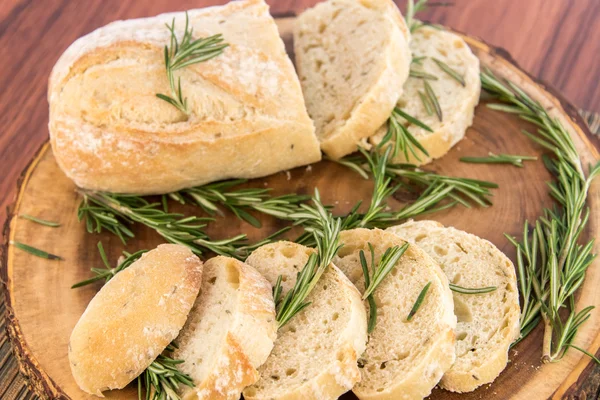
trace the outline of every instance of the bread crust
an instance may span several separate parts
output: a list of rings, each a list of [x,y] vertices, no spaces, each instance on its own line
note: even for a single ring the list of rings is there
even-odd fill
[[[419,236],[427,234],[433,237],[429,240],[436,245],[444,246],[444,242],[438,238],[449,238],[452,242],[461,243],[462,251],[477,252],[488,255],[493,259],[499,261],[494,265],[488,265],[490,277],[499,274],[505,284],[497,286],[506,300],[504,305],[499,303],[495,308],[502,309],[502,320],[498,321],[496,329],[488,334],[489,338],[484,340],[485,332],[476,331],[472,333],[481,337],[482,341],[472,344],[474,350],[481,351],[485,349],[486,353],[477,356],[475,365],[469,364],[470,368],[466,370],[458,368],[459,362],[464,365],[459,354],[455,365],[445,373],[440,383],[440,387],[455,392],[469,392],[484,384],[492,382],[506,367],[508,360],[508,351],[511,345],[518,337],[520,333],[519,319],[520,311],[516,273],[512,262],[498,249],[490,242],[474,235],[451,227],[446,227],[435,221],[410,221],[395,227],[388,228],[389,231],[415,242]],[[449,273],[449,266],[440,262],[449,278],[458,271],[467,281],[470,270],[472,274],[477,269],[467,261],[462,261],[459,269]],[[461,296],[477,296],[455,294],[455,305]],[[461,318],[457,329],[470,329],[465,326],[461,326]],[[488,349],[490,343],[496,343],[494,349]],[[476,262],[483,263],[484,259],[478,257]],[[416,243],[424,243],[422,239]],[[432,258],[437,256],[432,253]],[[481,313],[486,312],[482,308]]]
[[[184,399],[237,400],[245,387],[257,381],[260,376],[256,368],[262,365],[270,353],[277,335],[277,327],[275,319],[275,309],[270,284],[252,267],[240,261],[228,257],[218,256],[205,262],[205,277],[202,284],[201,292],[196,301],[187,322],[176,341],[178,348],[173,354],[175,358],[185,360],[179,368],[194,378],[197,366],[194,346],[209,346],[203,340],[206,336],[206,332],[200,329],[197,324],[199,319],[211,317],[202,313],[201,303],[206,300],[211,282],[211,277],[220,276],[211,274],[214,269],[226,270],[227,279],[231,279],[237,287],[236,292],[237,297],[231,311],[224,305],[218,310],[218,314],[212,317],[221,325],[218,329],[223,329],[223,340],[213,354],[212,358],[200,361],[206,365],[208,373],[200,380],[195,379],[195,388],[180,387]]]
[[[385,60],[384,66],[372,87],[357,100],[345,121],[331,132],[317,132],[321,145],[321,149],[331,158],[338,159],[357,150],[359,142],[363,139],[373,135],[376,131],[389,117],[398,99],[402,93],[402,87],[408,76],[411,57],[409,46],[410,33],[396,5],[391,0],[371,0],[367,1],[339,0],[320,4],[300,15],[294,28],[294,40],[296,64],[301,81],[305,87],[305,72],[309,67],[304,59],[304,46],[301,33],[306,20],[317,17],[322,8],[329,7],[329,3],[340,3],[339,7],[358,5],[378,12],[395,28],[391,29],[386,47],[382,49],[380,57]],[[310,114],[322,105],[306,97],[307,107]]]
[[[104,390],[123,388],[145,370],[177,335],[184,324],[200,288],[203,264],[189,249],[180,245],[164,244],[146,253],[138,260],[112,278],[94,297],[74,328],[69,341],[69,360],[74,378],[83,391],[101,397]]]
[[[411,245],[403,256],[405,261],[400,260],[395,268],[410,268],[413,264],[420,271],[426,270],[427,280],[432,283],[430,297],[435,291],[437,300],[436,307],[436,319],[430,321],[428,325],[435,327],[419,345],[420,351],[426,351],[419,354],[417,360],[413,360],[407,371],[396,369],[392,383],[381,390],[376,390],[371,387],[378,378],[376,372],[367,373],[368,365],[363,369],[361,382],[352,389],[360,400],[376,400],[421,399],[427,397],[446,371],[450,368],[455,359],[455,334],[456,318],[453,313],[453,302],[447,279],[443,272],[431,258],[417,246]],[[367,242],[373,244],[376,250],[382,246],[387,247],[405,245],[405,241],[393,234],[377,229],[372,230],[360,228],[341,232],[340,241],[343,246],[334,262],[338,263],[351,280],[360,288],[365,287],[361,268],[353,261],[361,248],[370,259]],[[379,346],[391,346],[381,342],[396,329],[399,333],[403,328],[390,321],[390,325],[378,318],[378,323],[369,338],[369,343],[363,357],[369,359],[374,356],[372,349]],[[414,327],[415,331],[410,330],[406,339],[419,342],[417,335],[420,328]],[[392,281],[396,279],[394,274],[389,274],[380,286],[392,285]],[[387,301],[379,296],[376,289],[375,296],[376,301]],[[368,360],[371,364],[374,360]],[[393,367],[388,366],[386,370]]]
[[[151,194],[164,193],[227,178],[255,178],[321,160],[321,154],[312,123],[305,109],[300,85],[273,20],[263,0],[249,0],[230,3],[224,6],[188,11],[195,38],[220,33],[229,45],[222,55],[205,62],[188,66],[178,71],[191,111],[189,118],[168,103],[156,97],[155,93],[171,93],[164,69],[163,48],[169,42],[169,31],[163,26],[175,17],[178,37],[182,35],[185,18],[184,13],[169,13],[150,18],[114,22],[77,40],[63,54],[51,73],[48,95],[50,110],[49,128],[52,147],[59,166],[78,186],[88,189],[122,193]]]

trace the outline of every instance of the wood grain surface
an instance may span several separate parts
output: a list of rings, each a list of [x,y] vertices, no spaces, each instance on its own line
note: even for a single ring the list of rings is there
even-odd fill
[[[156,0],[151,2],[112,0],[2,0],[0,7],[0,55],[3,61],[0,72],[0,164],[2,175],[0,182],[0,224],[6,217],[6,206],[14,200],[17,177],[47,137],[47,119],[46,84],[50,70],[60,55],[74,39],[116,19],[141,17],[172,11],[223,3],[225,1],[195,0]],[[456,0],[453,7],[438,7],[423,14],[424,19],[440,23],[482,38],[490,43],[507,49],[523,68],[561,90],[576,106],[598,112],[600,108],[600,92],[597,88],[600,73],[600,0],[532,0],[525,2],[518,0]],[[0,398],[29,398],[23,379],[11,368],[0,371],[8,375],[0,375]],[[272,14],[296,14],[317,0],[288,1],[270,1]],[[579,388],[588,386],[587,396],[597,396],[600,377],[598,371],[593,379],[588,379],[567,393],[572,399],[581,398]],[[14,365],[15,360],[7,355],[0,360],[0,365]],[[0,350],[5,349],[9,344],[0,332]],[[4,311],[0,301],[0,314]]]

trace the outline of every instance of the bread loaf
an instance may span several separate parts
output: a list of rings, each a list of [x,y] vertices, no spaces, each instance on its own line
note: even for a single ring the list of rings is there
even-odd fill
[[[259,370],[261,377],[257,383],[245,389],[243,393],[246,400],[331,400],[336,399],[351,388],[360,378],[357,362],[358,357],[364,351],[366,339],[366,313],[359,294],[356,289],[338,268],[331,264],[321,277],[316,286],[306,300],[311,304],[295,316],[278,331],[278,336],[272,352],[263,366]],[[258,270],[274,285],[279,275],[282,275],[282,291],[284,296],[296,283],[296,276],[305,264],[313,250],[298,244],[289,242],[279,242],[260,247],[251,254],[247,262]]]
[[[272,349],[277,329],[273,299],[270,284],[251,266],[229,257],[218,256],[207,261],[204,266],[204,271],[200,293],[184,327],[176,340],[177,348],[172,357],[185,361],[177,367],[193,379],[195,387],[179,386],[184,399],[229,400],[238,400],[243,389],[260,378],[256,368],[262,365]]]
[[[414,58],[422,60],[412,64],[412,69],[435,76],[438,80],[427,80],[435,93],[442,112],[443,120],[439,120],[435,112],[428,113],[418,93],[424,93],[423,79],[410,76],[404,85],[403,93],[397,105],[403,111],[428,125],[434,132],[429,132],[404,120],[400,120],[427,151],[429,157],[416,148],[418,159],[409,151],[407,159],[402,151],[398,151],[397,156],[391,160],[396,163],[409,163],[421,165],[443,156],[459,141],[463,138],[468,127],[472,124],[475,106],[478,104],[480,95],[479,60],[460,36],[439,28],[424,26],[413,32],[410,47]],[[433,58],[443,62],[464,78],[465,87],[442,70]],[[373,145],[379,144],[388,130],[388,125],[384,124],[370,140]]]
[[[361,357],[361,379],[352,390],[360,400],[407,399],[421,399],[429,395],[444,373],[455,361],[455,334],[456,318],[453,313],[453,302],[447,279],[435,261],[416,246],[410,245],[393,269],[376,289],[373,296],[377,306],[377,323],[369,338],[366,350]],[[364,292],[364,277],[359,257],[360,251],[364,251],[370,269],[371,258],[369,244],[373,245],[376,263],[388,248],[405,245],[405,241],[390,233],[381,230],[355,229],[341,232],[340,238],[341,248],[333,262],[341,269],[360,290]],[[422,304],[412,319],[408,322],[407,317],[421,292],[427,283],[431,283]]]
[[[411,57],[408,45],[410,35],[403,19],[395,4],[389,0],[329,0],[306,11],[298,17],[294,31],[294,45],[297,68],[309,113],[314,122],[322,150],[329,156],[336,159],[357,150],[360,140],[374,135],[376,131],[388,118],[402,92],[402,87],[408,76]]]
[[[482,385],[493,381],[507,365],[509,345],[518,338],[520,311],[515,270],[511,261],[489,241],[451,227],[446,227],[434,221],[412,221],[387,229],[392,232],[419,246],[439,263],[451,283],[468,288],[497,287],[494,292],[482,294],[463,294],[454,292],[454,310],[458,319],[457,330],[457,360],[450,370],[446,372],[440,384],[443,388],[457,392],[469,392]]]
[[[55,65],[50,77],[48,93],[50,108],[49,130],[53,152],[60,167],[78,186],[94,190],[143,194],[163,193],[228,178],[255,178],[320,160],[321,155],[312,122],[306,112],[300,85],[275,24],[263,0],[234,1],[224,6],[188,11],[194,39],[221,33],[228,46],[221,55],[208,61],[187,66],[175,72],[175,79],[181,78],[182,91],[191,111],[189,117],[170,104],[156,97],[157,93],[171,93],[165,69],[164,48],[170,42],[170,33],[165,25],[175,19],[176,36],[181,40],[185,24],[185,14],[181,12],[161,15],[150,18],[114,22],[79,39],[68,48]]]
[[[83,391],[101,397],[104,390],[123,388],[145,370],[179,333],[196,298],[201,284],[203,264],[188,248],[179,245],[165,244],[144,254],[127,268],[114,276],[93,298],[73,330],[69,342],[69,359],[72,372],[76,382]]]

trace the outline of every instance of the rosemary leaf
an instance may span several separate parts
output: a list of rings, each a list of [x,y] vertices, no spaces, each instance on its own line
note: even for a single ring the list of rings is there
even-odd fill
[[[497,155],[490,152],[488,157],[461,157],[460,160],[461,162],[472,163],[485,163],[506,164],[510,164],[520,168],[524,166],[522,161],[533,161],[538,159],[534,156],[525,156],[517,155],[501,154]]]
[[[432,59],[440,69],[452,78],[458,82],[461,86],[466,87],[466,83],[463,76],[442,61],[434,57],[432,57]]]
[[[10,241],[10,245],[11,244],[18,248],[35,256],[51,260],[63,260],[63,258],[61,257],[44,251],[33,247],[29,245],[14,241]]]
[[[438,77],[436,76],[423,71],[413,70],[415,69],[410,69],[409,74],[409,76],[414,78],[421,79],[434,80],[438,80]]]
[[[372,265],[372,274],[370,278],[370,284],[365,289],[363,296],[363,300],[372,295],[376,288],[380,285],[383,280],[391,271],[408,248],[410,244],[406,243],[402,246],[395,246],[386,250],[377,265]]]
[[[428,126],[419,120],[412,116],[406,113],[402,110],[400,108],[396,107],[393,112],[407,121],[429,132],[433,132],[433,130]]]
[[[418,94],[420,99],[427,114],[427,115],[431,116],[433,113],[433,106],[427,97],[422,91],[418,91]]]
[[[457,293],[466,294],[483,294],[492,292],[498,289],[494,286],[477,288],[466,288],[450,283],[449,286],[451,290]]]
[[[19,217],[39,224],[42,225],[50,227],[60,227],[61,225],[60,223],[41,219],[27,214],[21,214]]]
[[[439,121],[443,121],[443,116],[440,104],[433,89],[427,80],[424,80],[423,83],[424,83],[425,93],[426,96],[430,102],[439,120]]]
[[[431,286],[431,282],[428,282],[421,291],[407,317],[407,321],[411,321],[414,316],[415,315],[422,304],[424,300],[430,286]]]
[[[369,304],[369,316],[367,333],[371,333],[374,329],[376,324],[377,314],[377,305],[372,294],[366,297]],[[362,249],[359,253],[359,257],[363,274],[365,281],[365,288],[370,287],[370,276],[367,262],[365,256],[364,252]],[[368,243],[371,251],[372,259],[372,265],[374,265],[374,252],[371,243]]]

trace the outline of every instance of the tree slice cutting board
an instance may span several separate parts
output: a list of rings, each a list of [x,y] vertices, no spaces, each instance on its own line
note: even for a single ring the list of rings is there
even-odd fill
[[[50,148],[46,143],[20,178],[18,197],[10,212],[11,217],[5,229],[6,241],[2,259],[2,276],[6,283],[9,333],[23,372],[28,376],[36,393],[45,398],[93,399],[79,389],[71,375],[67,355],[67,345],[72,328],[101,284],[70,290],[71,285],[90,276],[89,268],[102,266],[96,245],[101,240],[113,264],[124,248],[131,252],[154,247],[163,241],[157,234],[140,226],[135,226],[136,237],[124,245],[111,234],[88,234],[76,215],[80,198],[73,183],[58,168]],[[460,156],[483,156],[489,152],[540,155],[544,152],[519,132],[523,128],[533,128],[516,117],[488,109],[483,102],[477,107],[474,123],[463,140],[450,153],[426,168],[443,174],[489,180],[501,185],[494,193],[493,207],[469,209],[459,206],[427,217],[489,239],[514,260],[515,251],[502,234],[520,235],[524,220],[533,220],[541,214],[542,208],[552,204],[545,182],[551,178],[541,162],[528,162],[524,168],[502,165],[475,165],[458,162]],[[435,389],[431,399],[538,399],[577,393],[590,375],[589,359],[572,350],[561,362],[550,365],[540,364],[542,332],[539,326],[529,337],[510,351],[510,364],[496,381],[471,393],[459,395]],[[368,203],[373,185],[347,168],[325,161],[317,164],[249,182],[247,187],[272,187],[274,195],[291,192],[309,194],[318,186],[325,204],[336,204],[335,213],[346,213],[359,200]],[[561,100],[518,68],[504,51],[492,48],[476,39],[464,36],[483,66],[515,82],[541,103],[568,128],[585,164],[596,162],[599,158],[596,143],[572,106]],[[261,215],[262,229],[254,228],[226,214],[208,227],[211,237],[220,238],[247,232],[251,240],[256,240],[284,226],[283,222]],[[600,305],[600,269],[598,260],[589,269],[585,283],[578,295],[577,306]],[[600,346],[600,319],[595,311],[589,321],[580,330],[576,344],[595,354]],[[585,239],[597,236],[599,229],[600,186],[598,181],[591,188],[589,199],[592,214]],[[22,242],[63,257],[65,261],[51,261],[35,257],[8,244],[9,240]],[[287,48],[291,52],[293,18],[277,20]],[[17,217],[23,213],[62,223],[59,228],[45,227]],[[131,385],[126,390],[106,392],[108,399],[136,399],[136,389]],[[399,196],[389,202],[393,209],[401,207],[405,199]],[[182,207],[181,212],[200,214],[198,208]],[[345,394],[344,399],[353,399],[353,394]]]

